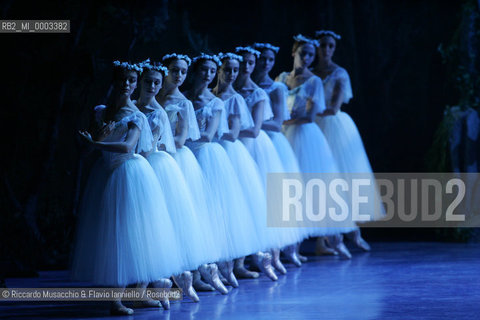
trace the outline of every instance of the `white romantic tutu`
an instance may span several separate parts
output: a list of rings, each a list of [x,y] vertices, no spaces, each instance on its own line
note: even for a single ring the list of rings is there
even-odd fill
[[[141,282],[149,282],[184,271],[183,261],[179,255],[180,251],[159,183],[152,168],[144,158],[138,155],[131,154],[129,159],[125,159],[115,167],[105,171],[96,167],[89,178],[96,183],[88,183],[84,196],[78,234],[77,243],[73,266],[73,277],[77,280],[92,282],[97,285],[120,286]],[[108,176],[102,188],[99,187],[105,176],[103,172],[108,172]]]
[[[266,131],[271,140],[282,162],[283,167],[285,172],[294,173],[299,173],[301,172],[294,152],[290,144],[283,133],[274,131]]]
[[[257,165],[244,145],[238,139],[233,142],[223,140],[221,143],[228,155],[239,180],[252,216],[256,228],[256,232],[263,252],[277,246],[272,228],[267,228],[267,218],[266,197],[263,184]]]
[[[159,151],[149,155],[147,159],[156,173],[164,193],[165,199],[167,199],[167,206],[180,247],[180,254],[184,259],[186,270],[192,270],[198,268],[201,264],[214,262],[219,259],[219,252],[215,245],[210,226],[205,226],[205,209],[202,213],[193,200],[191,192],[185,180],[183,173],[175,160],[167,152]]]
[[[295,154],[292,147],[283,133],[274,131],[266,131],[272,142],[280,158],[283,167],[286,173],[301,173]],[[310,234],[311,230],[308,228],[298,228],[299,235],[303,238],[308,238]]]
[[[223,258],[227,260],[238,258],[254,253],[262,249],[262,244],[257,236],[255,223],[250,213],[248,205],[236,173],[225,150],[217,142],[203,143],[194,142],[189,145],[195,154],[211,189],[211,193],[221,209],[211,213],[212,217],[221,225],[223,222],[223,227],[227,236],[226,241],[229,256]]]
[[[359,132],[354,122],[346,112],[339,111],[335,116],[318,117],[316,121],[322,130],[329,145],[341,175],[348,181],[355,177],[375,181],[374,175]],[[385,215],[384,208],[380,205],[379,201],[372,201],[367,204],[360,205],[360,214],[374,214],[373,219],[377,220]],[[369,196],[373,199],[380,199],[376,186],[372,184],[372,187],[369,192]]]
[[[304,175],[310,173],[338,173],[338,169],[328,143],[318,126],[314,123],[308,123],[299,125],[287,125],[285,134],[298,160],[300,169]],[[327,218],[319,222],[314,223],[310,233],[311,236],[319,236],[332,235],[351,231],[357,228],[351,218],[341,222],[336,222]],[[333,204],[327,200],[327,206]]]
[[[265,191],[267,186],[267,179],[268,173],[281,173],[285,172],[282,163],[276,150],[272,142],[265,131],[261,130],[259,134],[256,138],[242,138],[242,141],[256,163],[259,169]],[[271,231],[274,235],[273,243],[276,245],[272,248],[279,248],[299,242],[305,238],[303,230],[301,233],[296,227],[286,227],[276,228],[270,227]]]

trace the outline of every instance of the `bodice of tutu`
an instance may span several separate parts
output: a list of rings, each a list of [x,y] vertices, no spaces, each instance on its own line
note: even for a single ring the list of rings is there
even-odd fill
[[[195,112],[192,104],[187,98],[181,97],[174,101],[174,102],[164,106],[165,110],[167,113],[172,131],[173,136],[175,136],[175,131],[177,126],[178,120],[179,114],[185,122],[186,120],[188,129],[187,139],[196,140],[200,138],[200,134],[198,126],[195,115]]]
[[[146,116],[153,135],[159,137],[159,140],[155,143],[154,141],[154,146],[156,149],[160,149],[162,145],[164,146],[166,151],[172,153],[176,152],[175,144],[170,124],[169,118],[166,112],[163,108],[159,107],[158,108],[152,107],[151,109],[147,109],[145,113]]]
[[[272,101],[271,98],[273,93],[278,90],[283,96],[284,97],[281,109],[283,113],[283,117],[284,121],[289,120],[290,118],[290,113],[288,109],[286,101],[287,101],[288,95],[288,88],[284,83],[276,81],[275,81],[268,87],[263,88],[270,98],[270,101]]]
[[[215,97],[206,104],[199,109],[195,110],[195,114],[200,132],[202,133],[206,131],[208,122],[215,116],[216,112],[220,112],[220,119],[218,127],[216,133],[218,137],[220,137],[229,130],[228,125],[226,113],[223,101],[219,98]]]
[[[243,97],[240,94],[236,93],[224,101],[225,108],[227,119],[231,115],[238,116],[240,120],[240,130],[243,130],[254,127],[254,123],[251,114],[247,105]]]
[[[308,113],[306,109],[307,103],[310,99],[317,104],[318,108],[317,112],[323,112],[325,109],[325,102],[322,79],[317,76],[312,76],[302,84],[292,89],[288,89],[287,106],[292,118],[299,118],[308,116]],[[278,80],[286,85],[287,72],[283,72],[283,73],[279,75]]]
[[[138,110],[135,106],[128,106],[120,109],[114,117],[115,125],[112,131],[103,141],[106,142],[118,142],[123,141],[126,139],[130,124],[131,125],[136,125],[140,130],[140,136],[134,149],[127,153],[120,153],[116,152],[102,151],[103,159],[110,169],[116,168],[125,161],[133,158],[135,153],[146,152],[151,151],[153,144],[153,137],[147,119],[143,113]],[[102,105],[95,107],[96,119],[105,122],[104,119],[106,107]]]
[[[251,114],[252,110],[256,103],[261,102],[259,101],[264,101],[264,115],[263,120],[265,121],[270,119],[273,117],[273,113],[271,108],[270,101],[268,94],[262,88],[258,87],[248,94],[242,95],[245,100],[245,101],[250,112]]]
[[[337,67],[334,71],[323,80],[324,91],[326,103],[326,107],[330,107],[336,82],[340,84],[342,93],[341,101],[344,103],[348,103],[353,96],[350,79],[348,74],[346,70],[341,67]]]

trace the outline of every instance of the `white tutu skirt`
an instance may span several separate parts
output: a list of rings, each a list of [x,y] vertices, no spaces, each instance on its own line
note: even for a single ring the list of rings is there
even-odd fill
[[[221,211],[219,205],[215,198],[211,189],[195,156],[188,147],[184,146],[176,150],[172,155],[181,169],[188,186],[192,192],[192,196],[198,219],[205,233],[211,234],[214,244],[212,250],[218,258],[215,261],[225,260],[231,256],[226,243],[227,233],[222,219],[218,219],[218,215],[212,213]]]
[[[285,172],[292,173],[299,173],[301,172],[294,152],[290,144],[283,133],[274,131],[266,131],[271,140],[279,156],[283,166]]]
[[[340,174],[349,182],[354,177],[374,180],[375,178],[367,155],[359,132],[352,118],[345,112],[339,111],[335,116],[318,117],[316,121],[323,132],[338,166]],[[379,201],[373,201],[366,205],[360,206],[360,213],[371,215],[374,220],[378,220],[385,215],[384,208],[380,205]],[[372,185],[368,195],[374,198],[380,199],[376,185]]]
[[[268,173],[281,173],[285,172],[282,163],[273,143],[265,132],[262,129],[256,138],[242,138],[242,141],[259,168],[261,178],[263,182],[264,190],[266,190],[267,184],[267,177]],[[276,245],[272,248],[279,248],[299,242],[305,238],[305,232],[295,227],[285,227],[279,228],[269,227],[269,228],[273,237],[272,241]]]
[[[129,159],[124,161],[111,171],[104,171],[105,165],[96,166],[92,172],[84,195],[77,239],[77,249],[75,253],[73,267],[73,276],[75,280],[87,281],[98,285],[119,287],[140,282],[149,282],[181,272],[184,268],[176,239],[160,186],[153,170],[146,160],[138,155],[134,155]]]
[[[217,142],[203,143],[192,142],[190,145],[195,155],[210,186],[211,194],[217,202],[219,210],[211,213],[212,217],[224,228],[227,237],[225,241],[229,255],[223,258],[223,260],[229,260],[242,257],[262,250],[262,244],[258,236],[254,220],[251,214],[245,197],[236,173],[225,150]]]
[[[286,173],[301,173],[295,154],[290,144],[285,136],[282,132],[270,131],[266,131],[272,142],[280,158],[283,167]],[[300,237],[304,239],[309,237],[311,232],[310,228],[299,228],[298,230]]]
[[[147,159],[154,170],[157,176],[164,193],[164,196],[167,201],[167,206],[180,247],[180,253],[183,258],[187,270],[193,270],[205,263],[216,262],[219,258],[219,252],[216,248],[212,233],[208,232],[211,228],[203,226],[206,212],[200,213],[193,200],[192,195],[181,170],[174,158],[164,151],[158,151],[149,155]]]
[[[300,169],[306,179],[309,177],[304,174],[313,173],[338,173],[338,168],[328,143],[318,126],[314,123],[307,123],[299,125],[290,125],[286,126],[285,134],[298,160]],[[311,222],[312,227],[310,231],[310,236],[321,236],[332,235],[340,233],[349,232],[357,228],[351,217],[339,222],[337,222],[327,216],[323,221]],[[327,207],[331,206],[333,202],[326,196]],[[313,200],[317,202],[318,198]]]

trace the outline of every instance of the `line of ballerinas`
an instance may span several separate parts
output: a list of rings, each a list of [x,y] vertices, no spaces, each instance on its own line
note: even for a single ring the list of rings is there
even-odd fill
[[[325,98],[322,80],[308,69],[314,59],[318,41],[297,35],[293,47],[294,67],[290,73],[282,73],[275,82],[269,76],[278,48],[268,44],[256,44],[251,47],[237,47],[234,53],[202,54],[192,59],[179,53],[163,56],[162,63],[147,60],[137,64],[115,62],[113,69],[113,93],[108,104],[95,107],[90,129],[79,133],[86,143],[102,152],[91,173],[84,193],[80,213],[72,272],[74,278],[98,285],[124,288],[128,286],[170,288],[174,281],[192,301],[200,301],[195,290],[228,292],[227,286],[238,287],[237,278],[258,278],[261,272],[274,281],[287,271],[280,260],[280,252],[298,267],[307,259],[298,253],[299,242],[311,236],[328,237],[330,248],[324,243],[323,247],[347,256],[341,238],[342,233],[355,233],[357,242],[361,238],[356,224],[325,221],[323,227],[316,225],[311,228],[267,228],[266,182],[268,172],[342,172],[326,138],[314,121],[318,114],[323,118],[337,113]],[[134,312],[119,300],[111,304],[111,313],[127,315]],[[135,302],[134,307],[169,307],[168,300]],[[179,88],[191,71],[192,88],[183,94]],[[252,265],[257,271],[246,269],[244,262],[247,256],[251,257]],[[139,100],[132,101],[131,96],[139,83]],[[213,90],[208,89],[216,75],[217,82]],[[362,239],[360,243],[368,250],[368,245]]]

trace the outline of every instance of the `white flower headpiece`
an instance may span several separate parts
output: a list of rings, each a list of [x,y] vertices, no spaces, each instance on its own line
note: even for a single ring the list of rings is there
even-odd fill
[[[221,53],[221,51],[218,55],[219,59],[223,62],[223,60],[228,59],[239,60],[237,61],[241,62],[243,61],[243,57],[239,55],[230,52],[228,53]]]
[[[269,43],[254,43],[253,46],[255,49],[260,50],[267,49],[271,50],[276,54],[277,54],[280,48],[276,46],[274,46]]]
[[[162,57],[162,62],[166,61],[164,60],[175,59],[182,60],[186,61],[188,67],[189,66],[190,66],[192,61],[191,60],[187,55],[172,53],[173,54],[168,54]]]
[[[330,36],[337,40],[340,40],[341,38],[341,36],[330,30],[320,30],[315,32],[315,37],[319,38],[323,36]]]
[[[219,58],[215,55],[209,55],[204,53],[200,53],[202,54],[198,56],[193,58],[192,61],[192,63],[195,63],[200,60],[208,60],[212,61],[219,66],[222,64]]]
[[[149,58],[139,63],[138,64],[139,67],[142,68],[142,72],[146,70],[146,69],[149,70],[157,71],[163,74],[164,77],[168,75],[168,70],[166,67],[159,64],[157,65],[152,64]]]
[[[256,58],[260,58],[259,57],[261,53],[257,50],[256,50],[249,46],[245,47],[242,47],[240,46],[235,48],[235,53],[247,52],[252,54],[255,55]]]
[[[131,71],[136,71],[141,73],[142,72],[142,68],[141,68],[135,64],[131,64],[127,62],[121,62],[117,60],[115,61],[113,61],[113,63],[114,67],[119,68],[120,68]]]
[[[307,43],[312,45],[318,48],[319,44],[318,40],[308,38],[300,34],[297,35],[293,37],[293,39],[298,42],[301,43]]]

